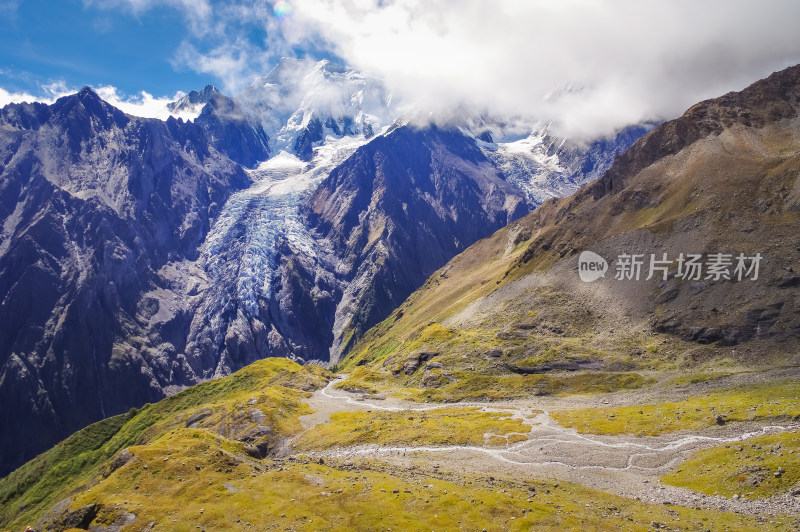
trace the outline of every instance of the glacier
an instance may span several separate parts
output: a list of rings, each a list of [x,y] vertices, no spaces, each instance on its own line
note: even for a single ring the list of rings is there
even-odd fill
[[[319,147],[311,163],[306,163],[284,150],[248,172],[253,182],[250,188],[234,194],[229,198],[211,229],[202,248],[201,259],[211,283],[237,287],[234,295],[251,318],[259,315],[258,300],[269,300],[276,263],[278,239],[285,238],[297,250],[308,257],[316,258],[318,245],[300,219],[300,207],[326,176],[366,141],[360,137],[329,138]]]
[[[204,286],[193,322],[189,347],[203,351],[206,345],[221,345],[223,337],[231,333],[247,337],[259,336],[253,331],[270,321],[264,316],[273,294],[280,242],[287,242],[295,252],[315,261],[322,250],[301,219],[301,207],[323,180],[361,146],[387,131],[397,117],[390,97],[381,84],[352,69],[344,69],[325,60],[317,63],[284,58],[267,76],[258,79],[233,100],[251,124],[260,128],[267,134],[269,158],[246,170],[252,184],[246,189],[232,194],[224,204],[205,238],[198,261],[205,278],[199,283]],[[238,364],[226,361],[223,353],[212,376],[223,375]],[[325,253],[325,268],[336,268],[330,264],[332,253]],[[261,345],[254,348],[266,356],[267,347]]]

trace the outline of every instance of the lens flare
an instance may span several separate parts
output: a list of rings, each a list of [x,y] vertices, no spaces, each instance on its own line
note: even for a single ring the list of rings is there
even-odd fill
[[[291,14],[292,10],[292,6],[286,0],[280,0],[274,4],[273,9],[275,16],[279,18],[283,18]]]

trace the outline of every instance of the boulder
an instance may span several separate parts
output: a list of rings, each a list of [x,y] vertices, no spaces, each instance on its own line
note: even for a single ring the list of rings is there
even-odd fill
[[[421,364],[440,354],[438,353],[439,352],[419,350],[413,352],[407,357],[403,366],[403,370],[406,375],[410,375],[417,371],[421,365]]]
[[[185,424],[186,428],[198,428],[200,421],[201,421],[209,417],[212,413],[211,408],[203,408],[188,418]]]

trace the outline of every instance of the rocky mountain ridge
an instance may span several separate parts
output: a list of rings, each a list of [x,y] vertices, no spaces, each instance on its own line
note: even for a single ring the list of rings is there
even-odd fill
[[[54,105],[24,104],[6,106],[2,111],[0,143],[3,233],[0,237],[0,355],[3,359],[0,374],[2,466],[5,470],[89,422],[160,397],[171,378],[173,360],[157,347],[166,339],[180,345],[174,334],[181,328],[180,316],[164,322],[155,338],[132,340],[144,314],[158,314],[159,307],[140,297],[143,286],[157,291],[170,288],[162,270],[179,261],[196,259],[200,244],[230,192],[247,187],[251,181],[241,167],[218,151],[199,124],[131,118],[105,103],[88,88],[58,100]],[[155,348],[150,351],[134,348],[145,343]]]

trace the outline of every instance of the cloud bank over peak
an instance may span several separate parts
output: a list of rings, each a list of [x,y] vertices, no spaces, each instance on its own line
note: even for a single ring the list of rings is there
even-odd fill
[[[104,86],[94,89],[102,99],[126,113],[135,116],[165,120],[171,116],[188,120],[196,119],[197,113],[193,112],[176,113],[169,110],[168,105],[172,102],[178,100],[186,94],[180,91],[172,97],[155,97],[143,90],[137,95],[132,96],[121,94],[114,86]]]
[[[119,16],[114,23],[138,24],[157,41],[163,31],[174,37],[163,51],[164,57],[147,58],[169,64],[179,82],[181,72],[197,72],[228,95],[236,95],[277,64],[280,56],[338,60],[384,82],[398,108],[413,109],[415,116],[446,122],[467,110],[475,116],[497,117],[516,124],[549,124],[553,130],[579,140],[609,134],[629,124],[675,118],[695,102],[741,88],[777,70],[800,62],[799,2],[788,0],[703,0],[493,0],[279,0],[82,0],[86,16]],[[157,98],[129,84],[124,88],[132,97],[112,91],[103,96],[134,115],[166,117],[167,94],[199,88],[172,83]],[[16,83],[19,93],[0,89],[0,103],[30,99],[35,86]],[[98,75],[96,85],[124,83]],[[69,83],[79,88],[85,81],[72,77]],[[47,102],[55,97],[44,92],[36,97]],[[175,27],[156,22],[177,20]]]
[[[168,104],[185,96],[183,92],[178,92],[172,97],[156,97],[144,91],[132,96],[121,93],[116,87],[110,86],[94,87],[95,92],[105,101],[126,113],[135,116],[165,120],[170,116],[187,120],[196,119],[196,113],[191,112],[179,113],[169,112]],[[76,93],[80,89],[68,87],[64,82],[54,82],[41,88],[41,94],[37,96],[23,92],[10,92],[0,87],[0,107],[13,103],[29,103],[38,102],[51,104],[61,97]]]
[[[529,116],[548,122],[569,136],[587,138],[611,132],[630,123],[675,117],[695,102],[740,88],[776,70],[800,62],[800,32],[796,32],[796,21],[800,19],[800,3],[772,0],[757,3],[741,0],[693,2],[686,0],[663,2],[635,0],[534,0],[523,2],[515,0],[453,0],[433,3],[419,0],[295,0],[293,14],[281,27],[286,40],[297,45],[321,39],[348,63],[386,81],[397,96],[438,113],[460,104],[495,114]]]

